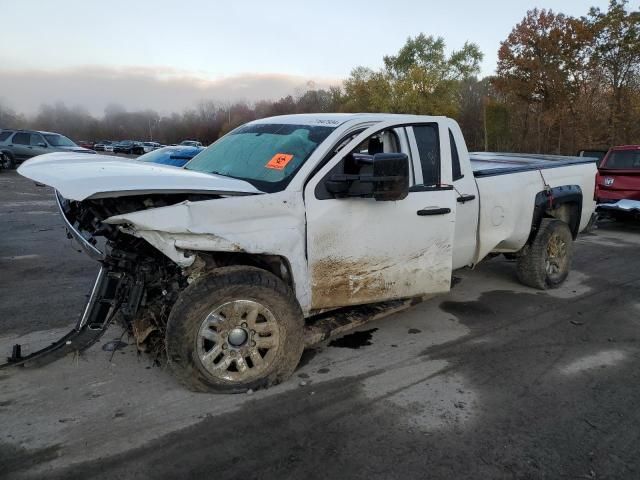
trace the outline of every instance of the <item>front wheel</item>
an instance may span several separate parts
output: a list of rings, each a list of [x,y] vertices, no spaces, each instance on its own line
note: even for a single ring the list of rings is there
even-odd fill
[[[183,291],[172,310],[167,323],[166,342],[169,365],[176,377],[190,389],[198,391],[213,391],[238,393],[267,387],[283,381],[292,374],[300,359],[304,346],[304,322],[302,312],[292,291],[283,281],[267,271],[247,266],[222,267],[207,275],[199,278]]]
[[[2,152],[4,166],[8,169],[13,169],[17,166],[16,165],[14,157],[10,153],[6,152]]]
[[[570,229],[566,223],[556,219],[545,218],[543,219],[532,243],[524,247],[518,259],[517,272],[519,280],[524,284],[541,290],[559,287],[566,279],[569,273],[573,254],[573,239]]]

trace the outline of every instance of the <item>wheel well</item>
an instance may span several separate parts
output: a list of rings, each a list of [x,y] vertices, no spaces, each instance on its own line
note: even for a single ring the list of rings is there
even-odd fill
[[[227,266],[240,265],[253,266],[271,272],[286,283],[290,288],[295,289],[294,281],[289,261],[284,257],[276,255],[262,254],[251,254],[240,252],[199,252],[198,257],[200,261],[198,265],[194,264],[195,269],[205,271]]]
[[[543,218],[555,218],[564,222],[569,226],[573,239],[575,240],[579,232],[581,220],[583,195],[580,186],[576,185],[566,185],[552,188],[548,191],[541,191],[536,195],[531,232],[527,243],[531,243],[540,226]]]

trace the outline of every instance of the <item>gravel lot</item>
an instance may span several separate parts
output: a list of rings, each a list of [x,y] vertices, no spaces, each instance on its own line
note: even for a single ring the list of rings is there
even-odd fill
[[[577,243],[574,269],[567,283],[557,291],[541,292],[518,285],[513,263],[498,257],[473,270],[456,273],[462,281],[448,294],[364,327],[359,334],[305,353],[302,365],[288,383],[250,395],[204,395],[182,390],[162,366],[155,366],[131,345],[113,355],[100,347],[122,333],[115,327],[81,358],[67,358],[38,370],[0,370],[0,478],[249,478],[457,478],[640,478],[639,446],[640,442],[640,343],[640,224],[603,223],[594,233],[582,236]],[[75,321],[98,268],[65,237],[49,188],[37,187],[14,172],[0,171],[0,353],[5,354],[16,341],[26,342],[28,348],[49,343]]]

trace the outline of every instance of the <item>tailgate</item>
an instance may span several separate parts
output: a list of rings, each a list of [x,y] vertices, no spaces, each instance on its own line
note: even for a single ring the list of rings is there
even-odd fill
[[[620,197],[635,200],[640,200],[640,169],[629,169],[625,170],[613,169],[600,169],[598,179],[598,189],[603,193],[607,193],[615,194],[616,198]]]

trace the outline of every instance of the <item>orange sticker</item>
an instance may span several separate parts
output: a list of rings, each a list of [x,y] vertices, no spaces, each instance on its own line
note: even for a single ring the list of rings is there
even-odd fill
[[[283,170],[289,162],[293,159],[294,155],[290,154],[282,153],[278,153],[273,156],[269,162],[265,166],[267,168],[279,170]]]

